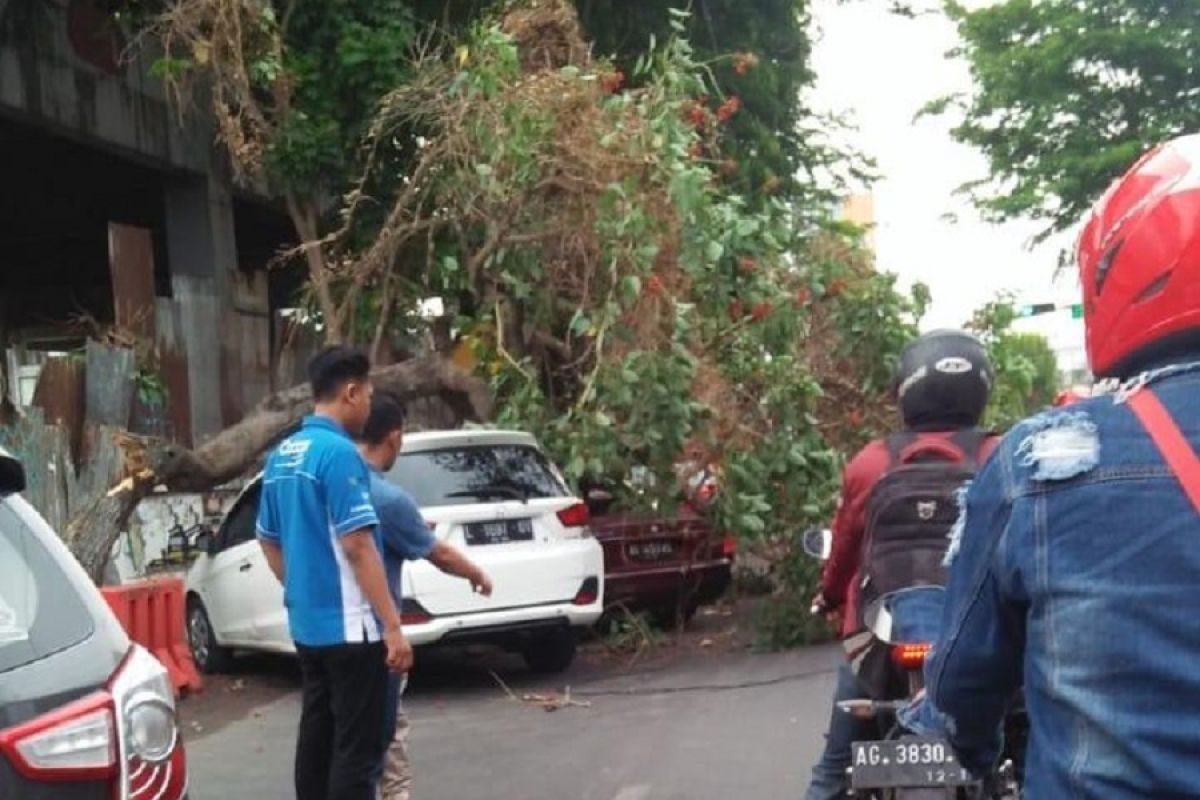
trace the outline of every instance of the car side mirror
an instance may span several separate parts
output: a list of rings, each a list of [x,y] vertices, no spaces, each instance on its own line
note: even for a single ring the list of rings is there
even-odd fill
[[[210,556],[214,556],[217,554],[218,542],[217,537],[212,529],[206,528],[198,533],[194,541],[194,549],[205,553]]]
[[[592,516],[602,516],[608,513],[615,500],[614,496],[606,490],[594,487],[587,490],[584,494],[584,500]]]

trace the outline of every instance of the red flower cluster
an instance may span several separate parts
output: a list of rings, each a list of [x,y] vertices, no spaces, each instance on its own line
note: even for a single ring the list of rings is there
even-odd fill
[[[733,67],[736,74],[740,76],[744,76],[752,69],[758,66],[759,62],[759,58],[756,54],[747,52],[748,53],[739,53],[734,56],[733,63]]]
[[[620,90],[624,85],[626,76],[622,71],[618,70],[615,72],[602,76],[600,80],[600,85],[605,92],[609,94],[614,94]]]
[[[720,105],[716,111],[717,118],[722,122],[726,122],[732,118],[741,109],[741,102],[739,97],[735,95],[728,98],[725,102]]]

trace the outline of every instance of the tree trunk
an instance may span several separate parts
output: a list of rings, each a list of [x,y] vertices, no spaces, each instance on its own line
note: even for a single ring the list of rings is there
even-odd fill
[[[310,388],[304,384],[269,396],[241,421],[192,451],[160,440],[131,436],[123,437],[122,448],[125,458],[125,480],[84,507],[70,519],[63,534],[65,541],[93,579],[100,584],[113,546],[138,503],[159,485],[180,492],[204,492],[239,477],[254,465],[261,455],[299,423],[312,407]],[[466,373],[440,357],[423,357],[379,369],[371,374],[375,386],[396,392],[405,402],[436,396],[448,404],[460,419],[482,421],[491,416],[491,398],[487,383]]]

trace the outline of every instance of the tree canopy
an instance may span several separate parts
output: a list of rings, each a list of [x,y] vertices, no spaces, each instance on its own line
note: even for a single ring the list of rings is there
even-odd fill
[[[1066,229],[1077,222],[1113,179],[1123,172],[1144,150],[1168,138],[1200,128],[1200,4],[1175,0],[1003,0],[985,5],[950,2],[947,7],[963,41],[958,51],[969,64],[975,87],[967,96],[943,98],[930,105],[929,110],[960,115],[954,138],[978,148],[988,159],[989,177],[965,187],[987,214],[998,221],[1023,216],[1046,223],[1042,236]]]
[[[831,222],[828,186],[814,176],[825,162],[850,167],[812,133],[822,120],[800,105],[796,94],[810,79],[804,3],[756,0],[761,15],[732,2],[705,0],[692,15],[672,3],[614,4],[561,0],[464,4],[396,3],[383,18],[367,0],[323,4],[303,12],[259,0],[180,0],[148,28],[165,49],[159,70],[185,100],[192,85],[204,84],[238,175],[284,197],[302,239],[312,296],[311,316],[331,339],[379,346],[435,327],[417,311],[427,298],[442,299],[441,334],[461,364],[491,385],[497,422],[535,431],[572,479],[598,475],[618,481],[641,467],[656,491],[626,493],[625,500],[649,504],[678,502],[680,473],[708,467],[722,476],[715,511],[719,529],[760,541],[823,519],[832,508],[842,455],[891,422],[886,389],[894,356],[912,334],[929,298],[898,292],[893,276],[878,273],[855,231]],[[792,585],[802,616],[809,586]],[[434,369],[437,382],[468,389]]]

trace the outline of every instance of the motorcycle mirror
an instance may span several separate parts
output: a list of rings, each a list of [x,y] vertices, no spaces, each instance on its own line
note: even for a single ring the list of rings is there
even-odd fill
[[[828,529],[810,528],[804,532],[802,539],[802,547],[807,554],[821,561],[826,561],[830,556],[832,544],[832,533]]]

